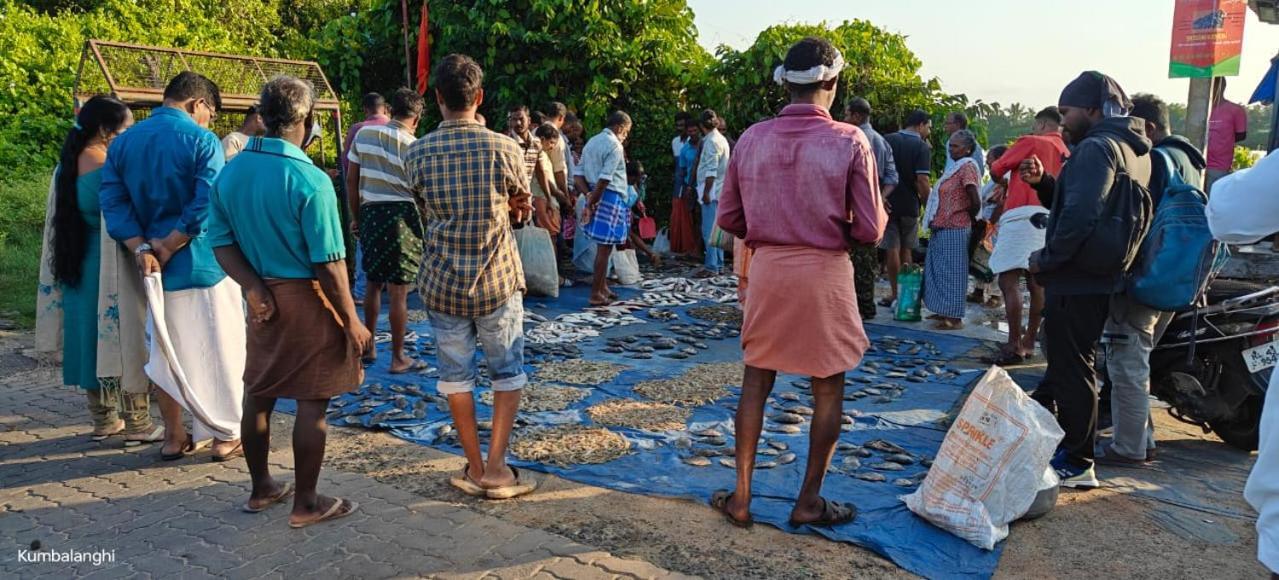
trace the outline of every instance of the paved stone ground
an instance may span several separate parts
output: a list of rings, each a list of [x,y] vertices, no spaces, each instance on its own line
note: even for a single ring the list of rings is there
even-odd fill
[[[89,440],[91,428],[81,392],[59,386],[54,369],[43,369],[0,377],[0,577],[12,578],[89,576],[93,578],[180,577],[283,578],[316,575],[367,578],[664,578],[677,576],[645,562],[620,558],[547,532],[519,526],[455,505],[412,494],[358,475],[326,469],[321,476],[321,492],[357,500],[361,510],[345,519],[301,530],[287,528],[288,507],[279,506],[260,514],[244,514],[239,508],[248,497],[249,479],[243,459],[220,465],[209,462],[207,453],[172,463],[158,463],[158,446],[125,450],[119,437],[100,444]],[[43,551],[114,551],[114,562],[99,565],[19,562],[19,550],[30,548],[38,540]],[[287,433],[276,432],[273,470],[287,478],[292,464]]]

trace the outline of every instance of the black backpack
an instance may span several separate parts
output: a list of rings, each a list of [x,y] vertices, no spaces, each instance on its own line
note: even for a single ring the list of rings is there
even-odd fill
[[[1127,145],[1118,143],[1112,139],[1100,137],[1114,152],[1118,161],[1114,183],[1104,201],[1101,213],[1090,237],[1081,245],[1079,254],[1088,258],[1075,261],[1079,268],[1089,273],[1099,275],[1112,275],[1127,272],[1136,260],[1153,218],[1153,198],[1147,186],[1135,180],[1127,171],[1128,159],[1136,156]]]

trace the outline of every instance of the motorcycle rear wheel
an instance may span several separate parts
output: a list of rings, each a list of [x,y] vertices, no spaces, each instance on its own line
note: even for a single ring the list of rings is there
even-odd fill
[[[1215,421],[1210,423],[1208,427],[1228,445],[1249,452],[1257,450],[1259,445],[1259,430],[1264,398],[1257,396],[1251,396],[1239,406],[1234,417],[1228,421]]]

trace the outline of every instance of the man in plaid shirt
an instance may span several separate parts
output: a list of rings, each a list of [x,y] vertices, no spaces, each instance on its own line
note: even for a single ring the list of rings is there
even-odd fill
[[[420,292],[436,335],[441,374],[437,390],[446,395],[468,466],[450,480],[454,486],[471,495],[505,499],[532,492],[535,485],[506,464],[506,453],[522,390],[528,381],[523,371],[523,307],[524,275],[510,224],[524,221],[532,212],[522,151],[512,139],[488,130],[476,120],[476,110],[483,100],[483,71],[472,58],[452,53],[435,68],[435,96],[444,120],[436,130],[415,142],[408,150],[405,164],[409,180],[420,200],[425,224],[425,247]],[[486,355],[494,395],[492,436],[486,461],[481,454],[472,393],[479,373],[474,358],[477,337]]]

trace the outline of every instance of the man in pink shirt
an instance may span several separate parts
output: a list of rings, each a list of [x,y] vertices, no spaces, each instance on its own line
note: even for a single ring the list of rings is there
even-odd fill
[[[1036,116],[1032,134],[1020,137],[991,167],[991,175],[1002,176],[1009,173],[1009,187],[1005,202],[994,218],[1000,229],[990,261],[991,271],[997,275],[1004,300],[1009,329],[1007,342],[995,356],[982,360],[988,363],[1006,366],[1020,363],[1034,355],[1035,345],[1045,300],[1044,291],[1028,273],[1030,255],[1044,247],[1045,231],[1034,224],[1037,215],[1047,215],[1034,188],[1023,180],[1018,169],[1023,161],[1032,157],[1039,159],[1046,173],[1057,176],[1070,154],[1062,137],[1061,114],[1054,105],[1040,111]],[[1020,287],[1023,278],[1030,293],[1030,310],[1027,326],[1022,326],[1023,303]]]
[[[1246,140],[1247,122],[1247,114],[1245,108],[1225,99],[1226,78],[1220,77],[1215,79],[1212,113],[1210,118],[1207,157],[1207,165],[1204,191],[1211,194],[1212,186],[1216,181],[1232,172],[1235,144]]]
[[[830,526],[853,520],[854,507],[826,500],[819,494],[841,427],[845,371],[856,368],[869,345],[857,307],[853,267],[847,255],[854,243],[876,244],[888,223],[879,192],[876,163],[868,139],[859,128],[832,120],[830,112],[845,59],[828,41],[809,37],[792,46],[773,77],[790,92],[790,103],[776,118],[753,125],[742,136],[729,163],[721,196],[717,224],[725,231],[743,240],[754,252],[750,267],[750,298],[745,304],[741,339],[746,367],[736,419],[737,490],[717,490],[710,503],[736,526],[750,526],[751,483],[766,405],[778,372],[811,377],[811,390],[814,400],[806,474],[789,520],[792,525]],[[787,425],[768,424],[769,431],[782,431]]]

